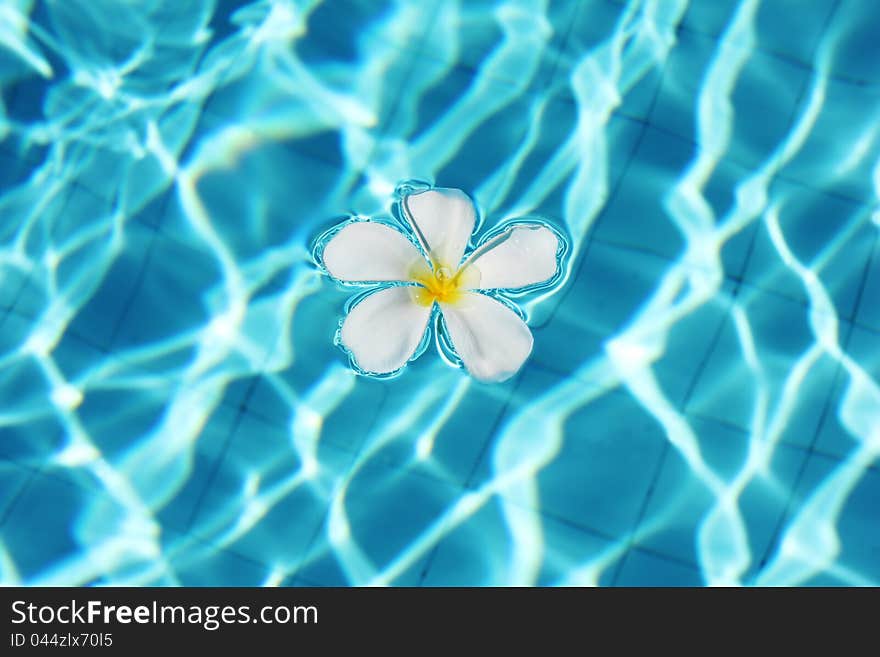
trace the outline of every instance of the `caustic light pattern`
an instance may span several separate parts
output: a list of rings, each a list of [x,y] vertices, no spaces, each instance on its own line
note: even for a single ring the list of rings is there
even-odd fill
[[[867,585],[880,583],[880,47],[880,2],[851,0],[0,0],[0,583],[59,585],[653,585]],[[364,217],[327,236],[321,272],[313,243],[338,216]],[[555,235],[565,267],[550,260]]]
[[[444,333],[471,376],[485,382],[501,382],[516,373],[532,351],[533,337],[526,323],[509,301],[488,292],[533,289],[558,278],[563,243],[551,229],[541,223],[520,221],[512,223],[467,254],[466,250],[478,218],[472,200],[460,190],[436,188],[413,193],[404,191],[396,212],[404,217],[411,233],[404,235],[397,227],[370,221],[350,221],[320,239],[316,257],[332,277],[342,284],[397,283],[366,295],[353,306],[341,326],[338,339],[351,356],[355,367],[365,373],[386,375],[397,372],[421,351],[435,307],[439,340]]]

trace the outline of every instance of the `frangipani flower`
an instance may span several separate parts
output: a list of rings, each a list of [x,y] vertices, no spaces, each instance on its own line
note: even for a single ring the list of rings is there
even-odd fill
[[[436,188],[402,194],[398,210],[411,231],[410,235],[391,225],[369,220],[350,220],[326,234],[315,257],[329,275],[344,285],[376,284],[377,290],[362,298],[349,311],[336,338],[349,353],[356,368],[367,374],[394,374],[422,351],[432,316],[439,311],[445,334],[467,371],[480,381],[503,381],[517,372],[532,351],[534,337],[511,302],[498,295],[498,290],[521,290],[550,282],[558,276],[563,243],[554,231],[539,222],[515,222],[465,255],[476,223],[476,209],[469,196],[457,189]]]

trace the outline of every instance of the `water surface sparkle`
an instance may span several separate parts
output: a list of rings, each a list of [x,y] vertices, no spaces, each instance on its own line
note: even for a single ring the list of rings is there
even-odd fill
[[[234,585],[346,584],[873,585],[880,583],[880,333],[878,223],[880,200],[880,77],[875,36],[880,14],[869,2],[817,0],[793,10],[789,0],[580,0],[262,0],[250,3],[221,0],[6,0],[0,7],[0,424],[0,581],[5,584]],[[482,209],[482,235],[516,217],[540,216],[569,238],[566,271],[557,285],[517,300],[529,317],[536,347],[521,373],[501,385],[480,384],[437,358],[419,358],[394,380],[374,380],[353,374],[331,340],[348,293],[317,272],[309,240],[351,211],[382,218],[398,181],[415,178],[469,191]]]

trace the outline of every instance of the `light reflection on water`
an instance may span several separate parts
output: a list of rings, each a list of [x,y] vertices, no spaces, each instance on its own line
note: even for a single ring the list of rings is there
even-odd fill
[[[789,1],[436,1],[66,2],[11,0],[0,6],[0,212],[0,324],[0,573],[5,584],[876,584],[880,579],[880,424],[877,205],[880,194],[880,89],[871,27],[880,16],[865,4],[820,0],[793,12]],[[536,352],[518,377],[501,385],[478,384],[436,358],[421,358],[391,381],[354,376],[331,340],[348,294],[317,274],[309,253],[312,240],[340,214],[387,215],[394,187],[410,177],[467,190],[478,201],[488,230],[513,216],[542,216],[570,237],[569,269],[560,285],[520,300],[534,330]]]

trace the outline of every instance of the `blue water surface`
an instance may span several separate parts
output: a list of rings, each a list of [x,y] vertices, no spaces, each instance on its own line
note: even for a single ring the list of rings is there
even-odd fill
[[[209,0],[2,0],[0,21],[0,581],[9,585],[875,585],[880,583],[880,255],[877,244],[880,221],[880,5],[862,0],[260,0],[252,3]],[[518,216],[539,216],[570,239],[566,276],[557,287],[519,299],[535,335],[534,354],[517,376],[502,384],[480,384],[430,351],[389,381],[356,375],[332,340],[349,294],[319,272],[311,256],[312,241],[343,215],[389,217],[396,184],[408,178],[466,190],[478,202],[486,231]]]

